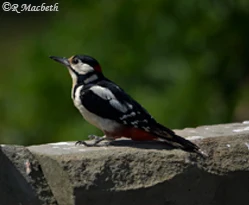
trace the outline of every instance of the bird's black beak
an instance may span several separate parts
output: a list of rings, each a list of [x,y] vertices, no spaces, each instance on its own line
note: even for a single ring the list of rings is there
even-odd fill
[[[70,67],[70,64],[67,58],[63,57],[50,56],[50,58],[68,67],[69,65]]]

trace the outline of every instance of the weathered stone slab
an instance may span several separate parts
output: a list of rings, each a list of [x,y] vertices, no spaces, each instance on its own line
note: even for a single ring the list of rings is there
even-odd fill
[[[147,205],[180,205],[184,204],[191,205],[232,205],[237,204],[244,205],[248,205],[249,181],[249,122],[211,126],[204,126],[196,128],[189,128],[175,131],[180,135],[185,136],[197,143],[209,156],[208,158],[201,158],[195,154],[191,154],[178,150],[169,150],[160,144],[150,142],[144,143],[137,143],[127,140],[116,141],[116,146],[102,147],[94,147],[75,146],[73,142],[66,142],[49,144],[29,147],[29,149],[37,158],[46,177],[56,199],[60,205],[68,205],[72,204],[87,205],[103,204],[114,205],[140,204]]]
[[[20,146],[15,146],[1,145],[0,148],[0,204],[3,205],[55,205],[57,204],[54,198],[45,178],[38,162],[30,152],[27,148]]]

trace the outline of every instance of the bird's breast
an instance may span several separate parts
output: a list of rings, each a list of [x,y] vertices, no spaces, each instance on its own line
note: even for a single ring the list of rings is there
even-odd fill
[[[77,88],[75,92],[75,96],[73,99],[74,104],[75,106],[80,112],[84,118],[84,119],[90,123],[103,131],[112,132],[113,132],[118,129],[121,125],[113,120],[105,118],[103,118],[91,112],[82,104],[80,96],[80,92],[82,88],[81,86]]]

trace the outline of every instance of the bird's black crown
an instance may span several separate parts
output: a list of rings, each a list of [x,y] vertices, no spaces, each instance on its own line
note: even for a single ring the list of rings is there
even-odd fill
[[[77,64],[79,59],[81,61],[83,62],[81,63],[85,63],[89,65],[94,68],[98,66],[99,66],[99,62],[95,59],[89,56],[85,55],[75,55],[72,60],[72,64],[73,63]]]

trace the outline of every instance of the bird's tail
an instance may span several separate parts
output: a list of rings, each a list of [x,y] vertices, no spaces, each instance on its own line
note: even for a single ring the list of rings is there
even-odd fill
[[[158,123],[157,125],[157,129],[154,130],[154,133],[163,141],[168,145],[172,147],[181,149],[185,151],[190,152],[196,153],[201,156],[203,157],[207,157],[207,154],[202,151],[197,145],[186,139],[182,137],[175,134],[175,132],[169,129]]]

